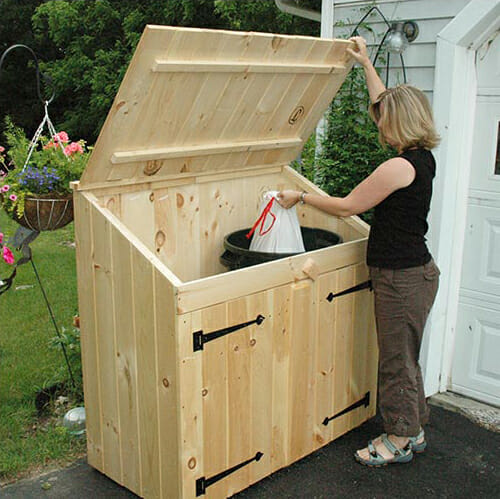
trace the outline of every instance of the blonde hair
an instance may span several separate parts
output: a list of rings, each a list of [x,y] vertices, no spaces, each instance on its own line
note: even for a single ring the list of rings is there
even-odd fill
[[[372,119],[376,122],[379,129],[379,141],[384,146],[388,144],[395,146],[403,151],[413,147],[422,147],[426,149],[432,149],[439,144],[440,138],[435,129],[431,107],[427,98],[421,90],[409,85],[401,85],[388,89],[381,93],[375,102],[370,105],[369,112]]]

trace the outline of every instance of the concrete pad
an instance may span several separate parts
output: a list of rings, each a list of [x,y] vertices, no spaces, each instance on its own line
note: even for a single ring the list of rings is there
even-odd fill
[[[448,392],[437,394],[430,398],[430,404],[442,407],[448,410],[458,412],[477,424],[491,431],[500,432],[500,408],[494,407],[472,399],[456,394]]]

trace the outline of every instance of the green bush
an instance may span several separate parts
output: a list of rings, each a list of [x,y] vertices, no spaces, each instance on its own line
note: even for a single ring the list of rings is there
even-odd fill
[[[313,181],[328,193],[335,196],[344,197],[359,183],[365,178],[381,163],[394,155],[394,151],[390,149],[383,149],[378,141],[378,130],[368,114],[369,98],[362,68],[356,68],[351,71],[330,107],[327,116],[327,122],[326,131],[321,143],[321,152],[315,161],[314,154],[314,145],[315,137],[311,137],[304,148],[302,164],[299,169],[306,177]],[[369,223],[373,217],[370,211],[361,216]]]

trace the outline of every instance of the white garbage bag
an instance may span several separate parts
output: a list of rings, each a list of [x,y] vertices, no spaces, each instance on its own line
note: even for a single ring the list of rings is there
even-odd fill
[[[264,194],[262,203],[260,209],[260,214],[251,231],[247,234],[247,238],[252,238],[249,250],[270,253],[299,253],[305,251],[299,222],[295,206],[289,209],[283,208],[278,202],[277,197],[278,191],[269,191]]]

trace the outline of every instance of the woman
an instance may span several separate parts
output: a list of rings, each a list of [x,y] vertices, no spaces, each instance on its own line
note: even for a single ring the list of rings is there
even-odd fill
[[[427,445],[422,427],[428,420],[428,408],[426,404],[420,367],[418,361],[423,330],[438,288],[439,272],[426,246],[427,219],[432,191],[432,181],[435,174],[435,161],[430,150],[438,144],[439,138],[435,130],[430,106],[424,94],[416,88],[406,85],[386,89],[367,55],[366,42],[362,37],[353,37],[358,51],[349,50],[350,54],[363,66],[371,102],[370,114],[379,128],[379,139],[383,145],[388,144],[397,150],[398,155],[381,164],[346,197],[333,197],[289,190],[281,191],[277,197],[283,207],[288,208],[300,201],[330,214],[345,217],[358,214],[375,207],[374,221],[368,241],[367,258],[375,299],[375,310],[379,351],[379,407],[386,432],[355,453],[356,460],[370,467],[411,461],[414,452],[422,452]]]

